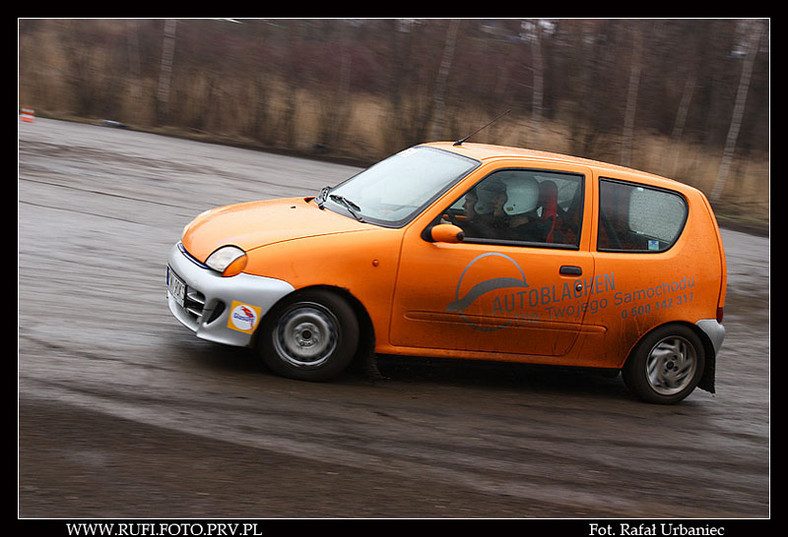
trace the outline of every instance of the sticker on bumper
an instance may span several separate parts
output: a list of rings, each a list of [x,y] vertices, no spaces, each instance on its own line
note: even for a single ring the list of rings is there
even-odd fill
[[[227,326],[231,329],[249,334],[253,333],[259,321],[261,313],[261,309],[254,306],[234,301],[233,300]]]

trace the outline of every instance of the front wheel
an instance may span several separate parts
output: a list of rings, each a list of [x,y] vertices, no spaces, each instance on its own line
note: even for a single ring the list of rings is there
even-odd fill
[[[359,326],[352,308],[339,296],[328,291],[314,290],[299,293],[278,306],[266,316],[258,342],[258,347],[265,363],[275,372],[284,376],[304,380],[322,381],[335,377],[349,365],[353,358],[358,345]]]
[[[628,388],[638,396],[648,402],[663,404],[672,404],[681,401],[694,390],[702,376],[705,362],[705,352],[701,339],[689,328],[682,325],[669,325],[660,328],[646,336],[627,361],[622,372],[623,379]]]

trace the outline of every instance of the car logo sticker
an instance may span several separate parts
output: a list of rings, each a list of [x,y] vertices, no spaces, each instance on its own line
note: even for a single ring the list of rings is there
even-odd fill
[[[490,331],[498,330],[508,325],[511,321],[492,327],[484,327],[476,325],[466,317],[463,311],[471,305],[476,299],[489,292],[506,288],[525,288],[529,287],[522,269],[515,260],[510,257],[500,253],[491,252],[480,255],[471,261],[464,270],[458,282],[455,295],[455,300],[448,305],[445,311],[459,312],[466,323],[477,330]],[[464,279],[473,265],[479,261],[490,256],[500,257],[509,262],[514,268],[520,277],[501,277],[485,280],[474,285],[460,298],[460,292]]]
[[[258,323],[260,317],[261,309],[257,307],[235,301],[233,300],[227,326],[231,329],[249,334],[253,333]]]

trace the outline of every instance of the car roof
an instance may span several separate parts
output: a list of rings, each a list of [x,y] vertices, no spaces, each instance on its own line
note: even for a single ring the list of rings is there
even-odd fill
[[[678,181],[651,173],[623,166],[587,158],[551,152],[507,146],[477,143],[464,143],[457,145],[451,142],[432,142],[424,145],[445,149],[474,158],[481,161],[490,161],[500,159],[522,158],[527,159],[535,159],[557,163],[575,164],[593,168],[601,175],[613,178],[617,175],[624,174],[630,178],[637,177],[643,179],[647,178],[655,184],[663,183],[674,188],[678,185],[688,188],[693,188]]]

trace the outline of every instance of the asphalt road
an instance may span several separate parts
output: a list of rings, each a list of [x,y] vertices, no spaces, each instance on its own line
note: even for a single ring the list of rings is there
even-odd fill
[[[619,379],[576,371],[498,364],[449,364],[432,361],[383,359],[380,366],[388,380],[376,383],[353,373],[327,385],[287,380],[269,373],[252,352],[199,341],[168,314],[163,277],[167,255],[187,221],[206,208],[242,201],[313,193],[356,172],[354,168],[97,126],[38,119],[19,128],[18,231],[18,518],[345,518],[616,518],[770,518],[769,250],[767,238],[724,230],[730,277],[726,315],[727,340],[718,361],[716,396],[698,390],[680,405],[666,407],[644,404],[631,397]]]

